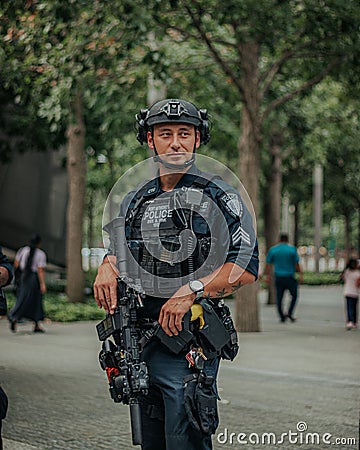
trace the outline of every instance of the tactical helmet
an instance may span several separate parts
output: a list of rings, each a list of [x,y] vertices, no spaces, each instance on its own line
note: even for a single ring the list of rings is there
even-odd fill
[[[150,131],[152,126],[156,124],[167,123],[185,123],[193,125],[199,130],[202,144],[207,144],[210,138],[210,134],[209,127],[207,109],[198,109],[193,103],[179,99],[166,99],[157,102],[148,109],[142,109],[139,114],[136,114],[137,130],[137,139],[142,144],[147,142],[147,132]]]

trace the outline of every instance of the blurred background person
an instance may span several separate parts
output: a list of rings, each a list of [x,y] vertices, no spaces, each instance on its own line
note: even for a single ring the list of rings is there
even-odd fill
[[[21,274],[18,278],[19,280],[19,285],[17,288],[15,305],[9,314],[10,328],[15,333],[17,322],[23,318],[29,319],[34,322],[34,332],[45,332],[39,325],[39,321],[44,320],[43,295],[46,291],[45,277],[46,255],[44,251],[40,248],[41,244],[41,237],[35,234],[31,239],[29,246],[22,247],[16,254],[14,265],[14,269]]]
[[[299,262],[300,260],[296,247],[290,244],[289,243],[287,234],[281,234],[280,238],[280,242],[276,245],[270,248],[266,258],[266,265],[265,269],[266,281],[269,285],[271,281],[271,266],[273,266],[273,271],[275,278],[277,308],[279,316],[281,322],[285,322],[288,318],[292,323],[296,320],[293,315],[297,301],[298,295],[298,283],[295,277],[295,273],[299,272],[299,280],[301,284],[303,280],[302,270]],[[283,312],[283,297],[286,290],[288,290],[291,297],[291,301],[287,313]]]
[[[349,330],[356,329],[358,325],[357,320],[357,312],[358,302],[360,287],[360,272],[357,260],[355,259],[350,259],[342,275],[342,279],[344,282],[345,311],[346,328]]]

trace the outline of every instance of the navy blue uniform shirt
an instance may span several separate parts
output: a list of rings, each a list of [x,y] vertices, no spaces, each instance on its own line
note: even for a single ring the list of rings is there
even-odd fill
[[[180,180],[174,189],[179,191],[189,188],[200,189],[196,182],[201,176],[207,180],[203,189],[204,199],[204,214],[194,214],[192,227],[196,237],[210,235],[210,231],[216,238],[219,252],[223,252],[222,263],[230,262],[236,264],[256,277],[258,276],[258,245],[252,218],[239,193],[232,187],[222,180],[212,177],[208,174],[200,171],[197,167],[193,166]],[[137,205],[142,201],[151,200],[164,194],[160,184],[160,178],[156,177],[128,194],[121,205],[120,216],[129,217],[135,207],[135,217]],[[147,296],[144,302],[144,307],[139,315],[157,319],[161,308],[167,299]],[[206,203],[213,203],[216,207],[217,213],[212,213],[206,218]],[[126,231],[127,239],[131,231],[128,225]]]

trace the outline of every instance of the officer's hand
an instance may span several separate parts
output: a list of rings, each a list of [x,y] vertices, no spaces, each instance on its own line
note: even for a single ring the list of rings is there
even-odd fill
[[[102,306],[107,313],[113,314],[117,304],[117,281],[118,273],[115,264],[115,260],[108,256],[100,266],[99,266],[97,275],[93,286],[94,288],[94,296],[98,306],[102,309]]]
[[[159,322],[165,333],[170,336],[177,335],[182,329],[182,320],[184,316],[190,309],[195,299],[195,293],[186,285],[180,288],[163,306],[160,311]]]

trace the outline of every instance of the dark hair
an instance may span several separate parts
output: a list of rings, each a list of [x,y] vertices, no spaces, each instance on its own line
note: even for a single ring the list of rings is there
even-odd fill
[[[351,259],[350,258],[346,267],[351,270],[356,270],[358,267],[358,263],[356,259],[352,258]]]
[[[30,246],[35,246],[41,243],[41,238],[38,234],[34,234],[34,236],[33,234],[30,240]]]
[[[286,233],[282,233],[280,236],[280,241],[283,242],[288,242],[288,235]]]
[[[33,259],[35,252],[36,247],[41,243],[41,238],[38,234],[35,234],[31,237],[30,242],[30,250],[26,263],[24,271],[27,274],[31,273],[31,268]]]

